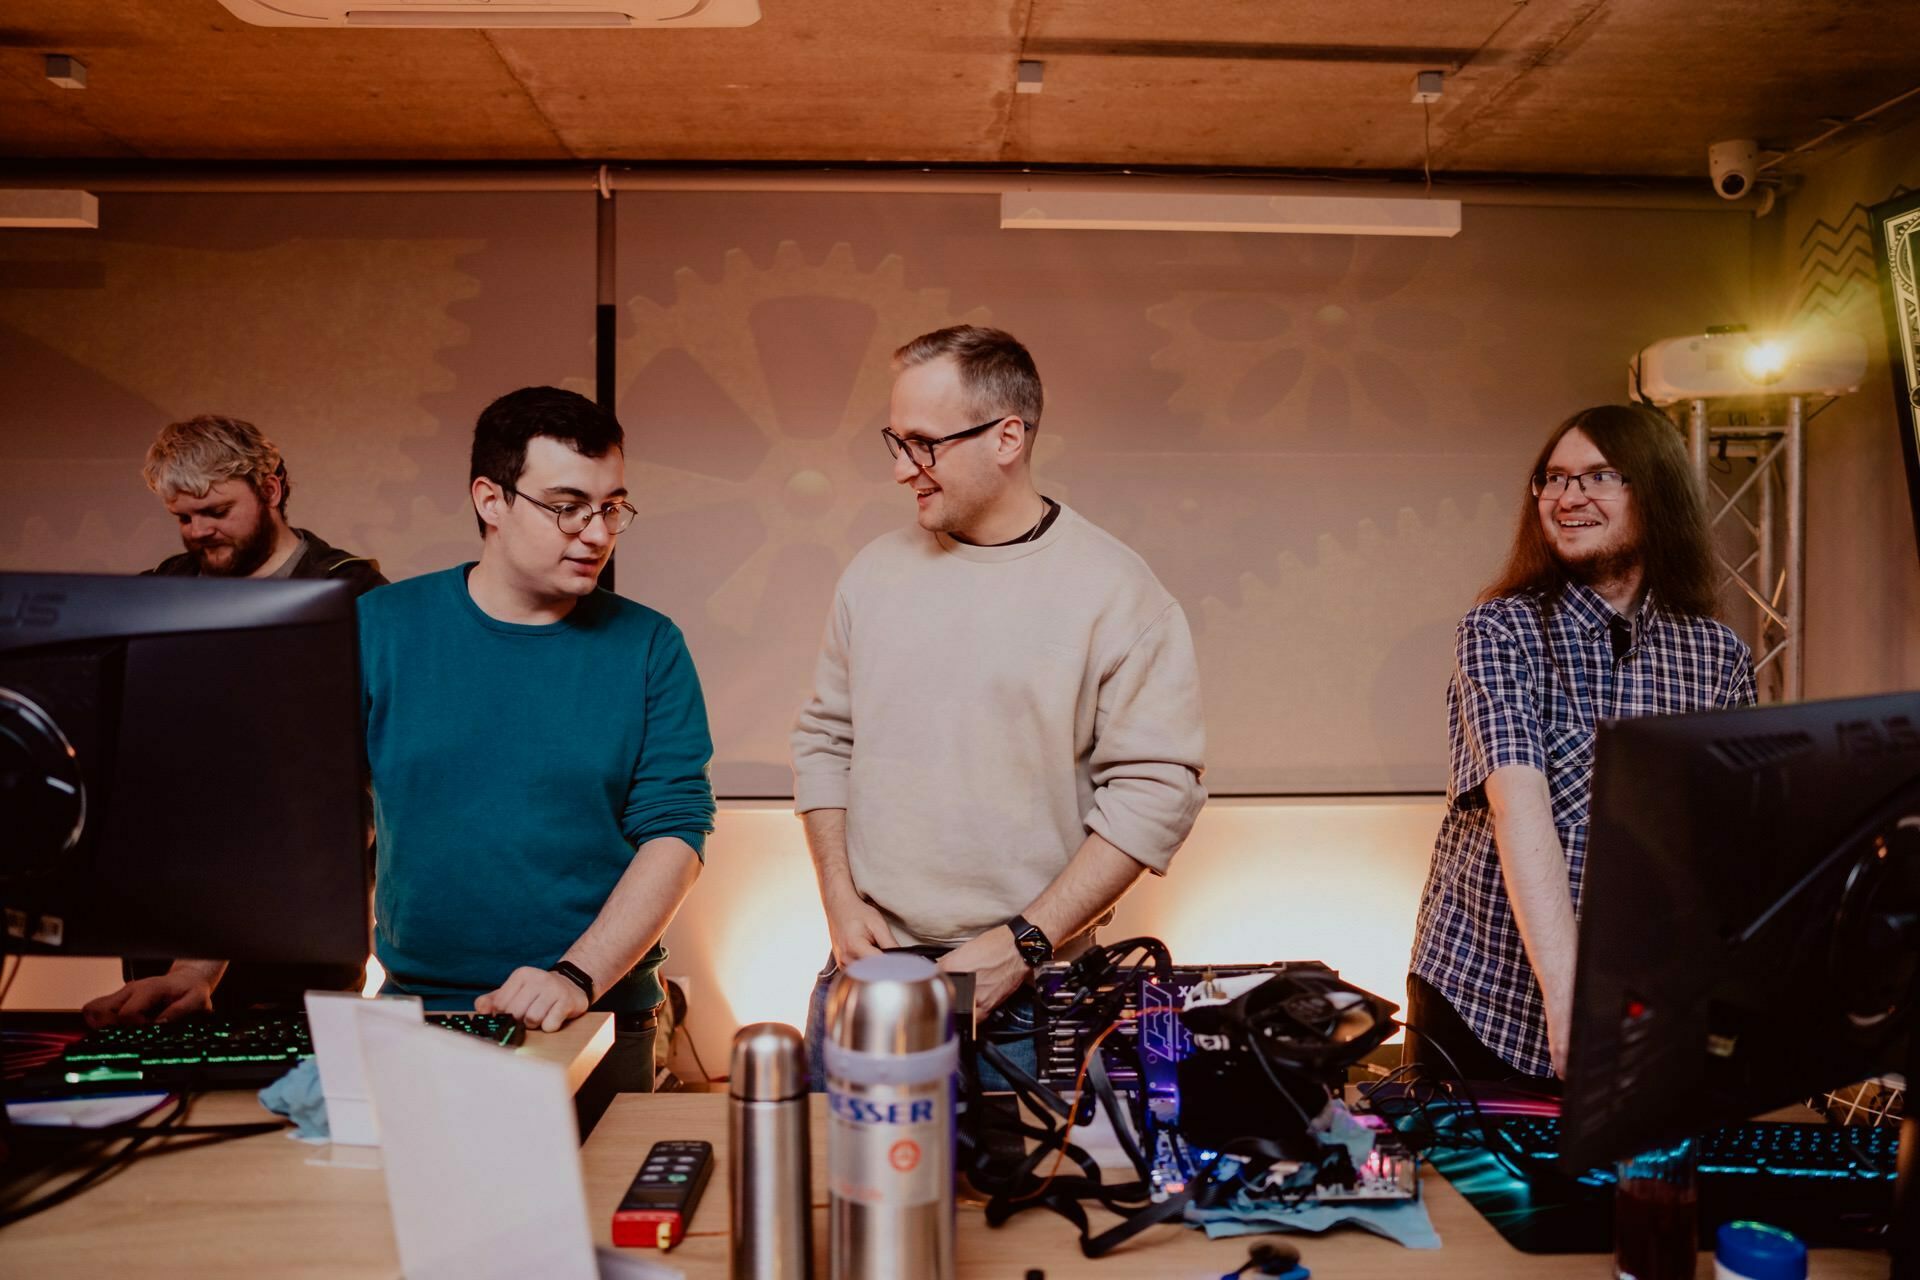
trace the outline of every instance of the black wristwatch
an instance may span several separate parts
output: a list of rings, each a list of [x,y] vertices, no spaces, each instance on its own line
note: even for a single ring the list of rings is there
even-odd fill
[[[1019,914],[1007,921],[1007,926],[1012,930],[1017,948],[1023,960],[1031,967],[1037,967],[1051,961],[1054,947],[1043,931]]]

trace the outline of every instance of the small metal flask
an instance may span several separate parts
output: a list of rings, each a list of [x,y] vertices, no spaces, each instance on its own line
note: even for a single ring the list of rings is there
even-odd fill
[[[746,1025],[736,1033],[731,1050],[729,1093],[730,1276],[735,1280],[812,1280],[808,1069],[802,1035],[789,1025],[769,1022]]]

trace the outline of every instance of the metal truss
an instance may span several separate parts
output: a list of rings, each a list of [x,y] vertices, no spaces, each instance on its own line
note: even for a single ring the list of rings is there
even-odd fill
[[[1804,397],[1787,397],[1783,422],[1711,424],[1707,399],[1689,401],[1686,428],[1690,458],[1706,502],[1721,571],[1720,589],[1736,585],[1753,608],[1752,644],[1756,684],[1762,701],[1797,701],[1802,697],[1804,666],[1805,483]],[[1710,464],[1714,458],[1750,458],[1753,468],[1729,490]],[[1729,558],[1729,543],[1745,554],[1737,562]]]

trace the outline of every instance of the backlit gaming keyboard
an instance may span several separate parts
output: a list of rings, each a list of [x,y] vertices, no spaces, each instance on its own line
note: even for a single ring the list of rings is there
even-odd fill
[[[1896,1127],[1786,1122],[1751,1122],[1714,1130],[1702,1136],[1697,1165],[1702,1179],[1750,1179],[1894,1183],[1899,1132]],[[1486,1126],[1490,1145],[1515,1160],[1521,1169],[1549,1169],[1557,1159],[1559,1120],[1554,1117],[1509,1116],[1491,1119]]]
[[[85,1034],[37,1066],[8,1092],[126,1091],[132,1089],[202,1090],[255,1088],[270,1084],[313,1051],[305,1013],[198,1016],[166,1023],[98,1029]],[[521,1026],[511,1017],[465,1013],[427,1013],[428,1024],[513,1046],[525,1037]]]

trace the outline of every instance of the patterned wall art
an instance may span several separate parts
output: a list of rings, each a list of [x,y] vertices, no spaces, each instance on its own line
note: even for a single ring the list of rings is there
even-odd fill
[[[1920,193],[1904,193],[1873,207],[1870,212],[1897,419],[1913,508],[1916,543],[1920,546]]]

